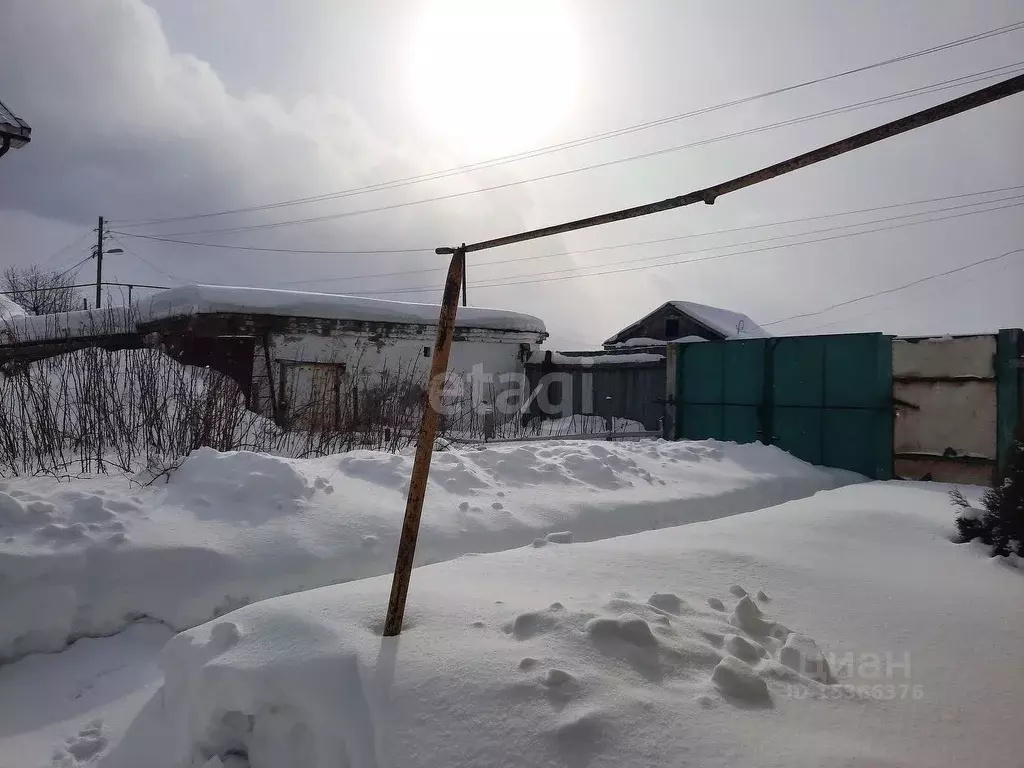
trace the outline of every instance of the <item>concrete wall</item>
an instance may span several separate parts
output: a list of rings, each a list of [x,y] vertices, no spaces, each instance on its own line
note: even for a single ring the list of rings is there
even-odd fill
[[[895,471],[897,476],[913,479],[929,476],[938,481],[990,484],[997,456],[997,423],[996,338],[993,334],[958,338],[899,339],[893,340],[893,394],[896,404],[894,435]]]

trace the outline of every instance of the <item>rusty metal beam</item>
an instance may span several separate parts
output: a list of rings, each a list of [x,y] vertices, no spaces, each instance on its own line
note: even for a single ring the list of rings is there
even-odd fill
[[[721,195],[734,192],[943,119],[956,115],[1024,91],[1024,74],[1007,80],[857,134],[713,186],[656,202],[551,226],[461,246],[468,253],[536,239],[666,211],[700,202],[711,204]],[[455,248],[441,247],[434,251],[440,255],[455,253]]]

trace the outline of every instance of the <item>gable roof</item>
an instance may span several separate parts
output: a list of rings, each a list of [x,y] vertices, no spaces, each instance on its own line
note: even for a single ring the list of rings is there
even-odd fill
[[[770,337],[769,333],[755,323],[749,316],[738,312],[693,302],[681,301],[668,302],[695,321],[718,332],[726,338],[740,337],[759,338]]]
[[[26,122],[19,118],[0,100],[0,136],[12,146],[16,147],[29,142],[31,137],[31,129]]]
[[[772,335],[756,324],[748,315],[729,310],[687,301],[676,300],[666,302],[638,320],[619,331],[604,342],[604,344],[611,344],[667,307],[673,308],[686,316],[698,325],[706,329],[711,333],[727,339],[736,338],[765,338]]]

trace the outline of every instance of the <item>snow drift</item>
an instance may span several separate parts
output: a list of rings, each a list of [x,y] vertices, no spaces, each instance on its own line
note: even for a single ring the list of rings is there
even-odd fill
[[[249,603],[290,592],[388,573],[393,565],[412,461],[411,455],[361,451],[317,459],[295,460],[248,452],[222,453],[206,448],[193,452],[167,483],[148,487],[98,478],[59,483],[49,478],[27,478],[0,484],[0,660],[59,649],[77,637],[113,634],[139,618],[156,619],[179,631]],[[774,447],[658,441],[623,443],[597,441],[533,442],[435,453],[417,554],[418,564],[560,540],[547,535],[565,533],[580,542],[734,514],[810,494],[854,479],[849,473],[814,468]]]
[[[420,768],[502,765],[635,768],[676,765],[779,768],[1011,765],[1020,763],[1019,716],[1024,704],[1020,659],[1020,575],[948,540],[953,528],[944,488],[874,482],[772,508],[695,525],[584,544],[526,548],[419,569],[415,574],[404,633],[398,638],[379,637],[390,581],[384,576],[257,603],[175,637],[163,650],[165,685],[147,704],[119,745],[101,759],[101,768],[239,768],[416,766]]]

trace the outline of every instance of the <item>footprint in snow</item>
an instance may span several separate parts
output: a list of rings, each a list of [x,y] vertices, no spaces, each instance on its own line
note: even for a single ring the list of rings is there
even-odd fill
[[[52,762],[53,768],[72,768],[91,763],[94,758],[106,749],[108,742],[107,737],[103,733],[103,722],[101,718],[91,722],[76,735],[66,739],[64,747],[55,751]]]

